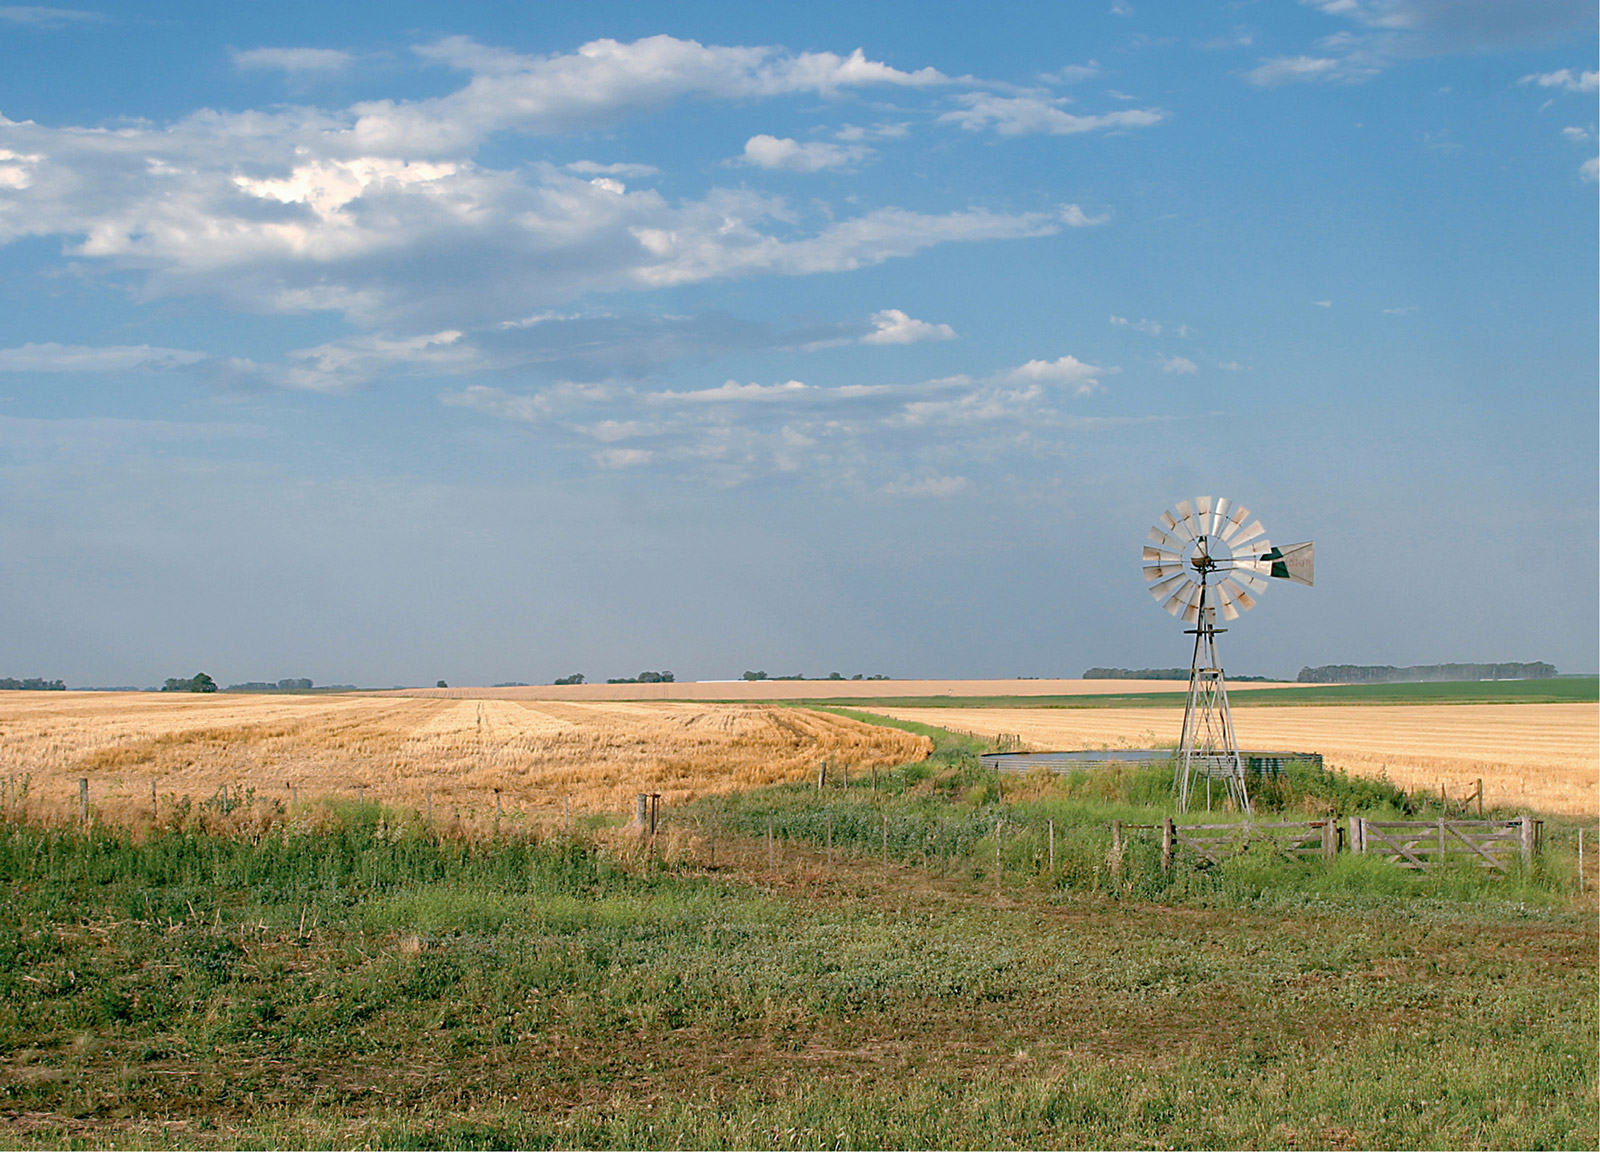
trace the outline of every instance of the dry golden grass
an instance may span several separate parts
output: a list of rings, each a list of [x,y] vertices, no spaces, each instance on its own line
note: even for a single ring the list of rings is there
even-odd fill
[[[479,819],[502,809],[509,819],[559,815],[568,796],[574,812],[631,813],[634,793],[659,792],[668,804],[703,794],[811,777],[822,759],[856,771],[899,763],[926,754],[926,739],[826,714],[757,704],[535,702],[354,696],[279,696],[4,692],[0,694],[0,782],[7,782],[7,803],[26,786],[22,802],[36,816],[65,816],[75,811],[78,779],[90,778],[92,803],[102,820],[148,818],[152,781],[163,805],[187,795],[198,803],[225,785],[275,799],[344,795],[422,809],[430,793],[437,817]]]
[[[1451,797],[1461,797],[1483,779],[1485,802],[1592,819],[1600,808],[1600,706],[1590,702],[1549,704],[1284,706],[1234,709],[1235,724],[1241,747],[1320,752],[1328,766],[1367,776],[1383,775],[1404,788],[1437,790],[1442,783]],[[1104,747],[1155,747],[1176,745],[1181,729],[1182,709],[935,709],[883,709],[885,715],[986,735],[1015,734],[1031,749],[1050,750]]]

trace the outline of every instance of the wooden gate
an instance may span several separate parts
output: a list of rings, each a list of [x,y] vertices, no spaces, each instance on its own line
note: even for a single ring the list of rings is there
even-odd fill
[[[1482,867],[1508,871],[1511,856],[1519,857],[1523,864],[1530,864],[1538,843],[1542,822],[1526,815],[1509,820],[1374,821],[1358,817],[1350,817],[1350,843],[1352,852],[1387,857],[1401,867],[1420,870],[1438,867],[1452,856],[1468,858]]]
[[[1169,868],[1175,850],[1185,847],[1210,863],[1219,864],[1226,858],[1242,853],[1253,843],[1266,843],[1288,856],[1333,858],[1337,854],[1339,837],[1336,821],[1331,819],[1307,822],[1178,825],[1169,819],[1162,826],[1162,860],[1164,868]]]

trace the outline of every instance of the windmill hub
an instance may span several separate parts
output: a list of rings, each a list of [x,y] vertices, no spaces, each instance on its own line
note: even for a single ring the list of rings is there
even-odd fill
[[[1219,607],[1225,620],[1234,620],[1250,609],[1271,578],[1307,585],[1313,582],[1314,545],[1310,542],[1278,548],[1271,545],[1259,520],[1251,521],[1249,511],[1225,498],[1204,497],[1180,502],[1151,529],[1143,552],[1144,572],[1152,594],[1167,612],[1196,626],[1188,631],[1196,637],[1176,774],[1179,810],[1187,810],[1193,780],[1196,775],[1225,778],[1231,798],[1246,812],[1250,807],[1243,762],[1234,734],[1221,664],[1216,651],[1216,613]]]

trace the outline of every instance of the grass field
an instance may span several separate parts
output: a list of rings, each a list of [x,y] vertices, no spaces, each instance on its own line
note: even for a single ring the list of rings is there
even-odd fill
[[[1016,881],[999,893],[959,865],[935,872],[782,842],[770,869],[760,841],[723,839],[713,867],[702,842],[671,834],[648,857],[635,841],[571,837],[441,840],[370,805],[302,813],[270,836],[226,837],[175,827],[137,839],[0,824],[0,1106],[8,1146],[361,1147],[1593,1147],[1597,1136],[1593,917],[1539,883],[1344,873],[1309,896],[1267,885],[1255,863],[1186,894],[1170,885],[1159,898]],[[792,787],[727,800],[788,807],[838,803]],[[899,799],[857,788],[854,803],[918,806],[938,800],[904,778]],[[942,800],[952,810],[988,811],[986,800]]]
[[[39,816],[75,813],[79,778],[88,778],[99,818],[132,823],[151,818],[150,787],[155,783],[161,807],[206,800],[223,786],[285,801],[292,795],[344,795],[423,809],[430,793],[439,816],[483,825],[499,810],[507,820],[551,818],[570,800],[575,813],[631,814],[634,793],[653,790],[673,804],[699,794],[812,776],[820,759],[861,770],[916,758],[929,746],[922,738],[832,715],[759,704],[728,706],[681,703],[587,703],[326,696],[0,692],[0,777],[8,806]]]

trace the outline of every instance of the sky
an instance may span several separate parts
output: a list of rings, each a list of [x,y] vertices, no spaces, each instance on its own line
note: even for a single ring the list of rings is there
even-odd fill
[[[681,680],[840,672],[912,677],[1078,676],[1087,666],[1184,666],[1191,641],[1147,594],[1139,559],[1149,525],[1179,500],[1213,494],[1248,506],[1277,543],[1317,541],[1316,587],[1274,585],[1219,643],[1230,672],[1292,677],[1303,664],[1546,660],[1571,673],[1598,667],[1597,22],[1589,0],[1229,0],[853,4],[430,2],[0,6],[0,643],[0,675],[61,677],[71,685],[148,685],[203,669],[222,683],[290,677],[370,685],[602,679],[670,668]]]

